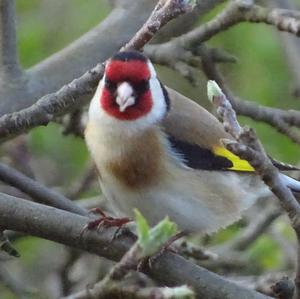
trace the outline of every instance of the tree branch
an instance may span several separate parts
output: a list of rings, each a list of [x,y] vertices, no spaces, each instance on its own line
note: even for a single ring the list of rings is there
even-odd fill
[[[0,115],[19,110],[34,104],[36,100],[46,94],[55,92],[62,86],[81,75],[94,66],[100,61],[103,61],[109,57],[130,39],[130,38],[146,20],[149,14],[155,5],[156,0],[127,0],[125,1],[119,1],[115,8],[111,12],[108,17],[97,26],[63,49],[34,66],[24,73],[18,85],[11,86],[12,84],[0,86]],[[12,0],[0,0],[7,2],[15,2]]]
[[[65,211],[20,199],[2,194],[0,194],[0,227],[26,233],[80,249],[114,260],[119,260],[129,249],[135,241],[134,236],[126,234],[116,239],[110,244],[114,231],[107,229],[101,232],[87,231],[81,236],[82,229],[89,219],[89,218],[73,214]],[[222,299],[226,298],[233,299],[237,298],[250,299],[264,299],[271,298],[251,290],[246,289],[224,279],[219,276],[193,264],[187,261],[181,257],[168,252],[157,259],[149,271],[150,276],[159,282],[170,286],[186,284],[194,288],[198,298],[215,299]]]
[[[285,33],[279,33],[278,35],[280,39],[282,48],[285,54],[287,65],[288,63],[288,71],[290,72],[291,76],[293,82],[291,87],[293,96],[300,97],[300,58],[298,54],[300,49],[300,42],[298,38]],[[297,11],[297,7],[293,1],[289,0],[275,0],[268,3],[270,7],[276,6],[284,9],[293,10]]]
[[[166,53],[165,49],[177,47],[192,48],[206,41],[218,33],[222,32],[239,23],[243,22],[264,23],[275,26],[279,30],[286,31],[298,35],[300,32],[300,16],[292,10],[278,9],[279,8],[272,9],[266,8],[258,5],[250,4],[246,1],[239,0],[229,1],[229,4],[214,18],[210,21],[181,36],[162,44],[149,46],[149,52],[152,51],[151,47],[156,47],[158,52]]]
[[[100,64],[79,78],[64,86],[55,93],[44,96],[33,105],[18,112],[5,115],[0,118],[0,138],[5,138],[16,133],[20,134],[36,126],[43,125],[47,125],[54,117],[62,114],[84,104],[85,102],[82,97],[91,93],[98,83],[103,74],[104,68],[104,64]],[[159,30],[163,26],[170,20],[187,11],[191,8],[190,4],[176,0],[170,0],[166,1],[161,0],[147,21],[141,29],[123,49],[124,50],[134,48],[138,50],[146,44]]]
[[[104,64],[99,64],[94,68],[87,72],[82,76],[74,80],[69,84],[64,86],[56,92],[44,96],[31,106],[20,111],[5,115],[0,118],[0,136],[4,138],[8,137],[12,134],[19,134],[25,132],[34,127],[48,124],[55,117],[66,113],[69,111],[86,103],[88,100],[82,97],[85,95],[91,94],[94,90],[103,74],[104,68]]]
[[[216,34],[229,28],[241,22],[264,23],[275,26],[278,30],[285,31],[298,35],[300,32],[300,14],[292,10],[279,9],[277,8],[272,9],[249,3],[248,1],[238,0],[230,1],[226,8],[218,15],[214,19],[203,25],[178,38],[178,42],[190,46],[190,44],[202,42],[206,41]]]
[[[217,112],[223,111],[219,115],[226,125],[225,129],[238,141],[225,140],[223,141],[227,148],[241,158],[247,160],[260,176],[265,183],[276,196],[280,199],[280,203],[289,216],[295,231],[300,233],[300,206],[289,187],[284,182],[281,177],[278,169],[273,164],[264,150],[262,145],[257,138],[253,129],[247,128],[236,127],[238,121],[229,101],[223,92],[218,96],[211,96],[212,101],[217,108]],[[227,109],[224,113],[223,109]]]
[[[145,44],[150,41],[153,37],[159,30],[161,28],[173,19],[174,19],[180,15],[192,10],[192,5],[192,1],[168,0],[160,0],[154,9],[152,13],[146,23],[142,27],[126,45],[121,50],[132,49],[142,49]]]
[[[60,51],[51,56],[29,69],[27,73],[29,77],[30,87],[38,98],[46,94],[55,91],[75,78],[80,76],[95,66],[97,62],[104,61],[125,44],[145,22],[155,5],[156,0],[129,0],[125,1],[120,1],[105,19],[101,23]],[[30,99],[32,104],[34,99]]]
[[[258,237],[262,235],[279,216],[282,215],[282,211],[277,208],[272,207],[265,212],[260,215],[252,222],[249,225],[237,238],[233,240],[232,244],[230,244],[230,247],[236,250],[242,251],[246,249],[257,240]]]
[[[119,262],[113,266],[105,277],[99,282],[89,288],[67,297],[65,298],[74,299],[103,299],[107,298],[140,299],[154,298],[165,299],[169,299],[176,298],[176,292],[183,294],[181,298],[194,299],[195,297],[193,291],[186,286],[175,288],[162,288],[156,287],[146,288],[142,286],[139,286],[137,282],[128,286],[124,280],[125,276],[132,270],[136,269],[143,255],[142,250],[137,241],[125,254]],[[187,296],[183,296],[184,293]]]
[[[143,25],[158,0],[122,0],[115,3],[114,8],[105,20],[100,24],[60,51],[51,56],[29,69],[22,77],[23,82],[18,84],[20,90],[16,90],[16,86],[10,89],[8,85],[1,86],[0,91],[0,98],[4,98],[0,103],[1,115],[22,109],[34,104],[36,100],[46,94],[55,92],[62,86],[81,75],[100,61],[103,61],[109,57],[130,39],[139,27]],[[175,29],[176,32],[186,32],[183,30],[187,22],[194,23],[196,14],[203,14],[218,4],[224,2],[224,0],[202,0],[197,6],[197,10],[176,21],[176,27],[179,23],[180,30]],[[172,33],[173,24],[170,24],[164,34]],[[180,23],[184,25],[180,27]]]
[[[227,149],[241,158],[248,161],[262,180],[270,189],[278,199],[281,206],[286,212],[289,217],[298,239],[298,246],[300,246],[300,205],[297,201],[292,192],[280,174],[279,170],[274,166],[257,137],[253,129],[247,128],[240,128],[237,138],[236,137],[236,122],[237,122],[229,101],[221,90],[216,88],[210,98],[217,108],[222,107],[227,107],[226,113],[219,114],[222,120],[227,124],[226,128],[229,133],[231,133],[238,141],[226,140],[222,140]],[[300,299],[300,264],[297,264],[297,272],[295,281],[296,299]],[[298,249],[298,258],[300,263],[300,252]]]
[[[146,52],[160,63],[167,65],[174,65],[174,61],[183,61],[188,64],[194,64],[196,59],[193,54],[191,49],[196,49],[197,55],[201,56],[202,60],[202,68],[207,77],[218,82],[228,97],[237,114],[246,116],[258,121],[266,122],[277,129],[281,133],[286,135],[294,142],[300,144],[300,137],[298,133],[291,130],[292,125],[300,128],[300,112],[295,110],[283,110],[275,108],[267,107],[248,101],[243,101],[234,96],[225,84],[223,78],[215,66],[215,62],[208,49],[203,45],[199,45],[221,31],[226,30],[232,26],[241,22],[248,21],[252,22],[256,21],[268,23],[278,26],[283,30],[290,28],[288,24],[292,19],[297,25],[298,31],[300,27],[299,14],[291,10],[281,9],[270,9],[254,5],[247,6],[247,0],[243,6],[243,1],[231,1],[221,13],[217,15],[214,19],[183,35],[163,44],[153,45],[147,45]],[[185,50],[190,48],[190,51]]]
[[[300,112],[295,110],[281,110],[281,109],[263,106],[249,101],[245,101],[240,99],[233,94],[231,90],[227,87],[221,74],[218,70],[214,62],[210,56],[206,48],[204,46],[201,48],[202,54],[202,69],[208,79],[215,80],[221,87],[234,109],[237,114],[249,117],[255,120],[265,122],[277,129],[277,131],[285,135],[291,139],[294,143],[300,144],[300,138],[299,134],[291,129],[292,125],[300,128]]]
[[[103,74],[103,66],[99,65],[98,66],[59,90],[55,93],[44,96],[35,104],[28,108],[15,113],[6,115],[0,118],[0,139],[4,139],[14,134],[20,134],[36,126],[42,125],[46,125],[56,116],[66,113],[70,110],[85,104],[87,100],[81,97],[91,94]],[[257,120],[266,122],[274,126],[282,133],[286,134],[295,142],[300,143],[298,135],[290,129],[290,126],[296,126],[300,127],[300,112],[292,110],[284,111],[279,109],[260,106],[250,102],[243,102],[232,96],[230,96],[230,92],[227,88],[225,91],[230,98],[235,109],[238,114],[247,116]],[[222,23],[227,15],[226,10],[215,19],[207,24],[206,28],[202,27],[194,30],[205,30],[207,35],[209,31],[216,33],[214,28],[222,28]],[[189,42],[196,39],[190,37],[199,36],[193,31],[195,33],[188,33],[183,40]],[[214,77],[206,70],[208,77],[222,83]],[[231,2],[234,4],[229,4],[229,8],[232,6],[237,9],[236,3]],[[227,8],[229,11],[233,11],[232,7],[230,10]]]
[[[77,214],[86,216],[89,213],[84,209],[77,205],[69,199],[59,193],[44,186],[40,183],[24,175],[18,171],[0,162],[0,180],[18,189],[32,197],[33,200],[37,202],[51,206],[71,212]]]
[[[15,0],[0,0],[0,79],[7,81],[12,80],[16,81],[16,77],[18,77],[21,75],[21,71],[18,59],[16,40],[15,15]]]

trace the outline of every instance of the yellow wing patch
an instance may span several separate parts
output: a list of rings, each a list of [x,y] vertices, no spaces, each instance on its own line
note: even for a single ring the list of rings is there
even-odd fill
[[[213,151],[216,155],[221,156],[226,158],[232,162],[233,166],[227,169],[229,169],[239,171],[246,171],[253,172],[254,170],[254,168],[245,160],[240,159],[239,157],[231,152],[225,148],[220,146],[215,146],[217,147],[213,147]]]

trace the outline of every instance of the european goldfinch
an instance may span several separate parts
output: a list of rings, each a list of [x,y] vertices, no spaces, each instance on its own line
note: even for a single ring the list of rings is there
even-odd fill
[[[99,171],[99,178],[103,193],[119,216],[133,217],[133,208],[139,209],[152,225],[158,222],[167,215],[184,231],[191,232],[211,233],[239,219],[241,212],[247,208],[261,195],[270,192],[255,174],[248,162],[240,159],[222,146],[219,139],[232,139],[215,117],[199,105],[171,89],[166,89],[159,81],[152,63],[142,53],[131,51],[117,53],[107,62],[104,75],[90,104],[88,121],[85,133],[86,143]],[[300,190],[300,183],[293,179],[283,175],[292,189]]]

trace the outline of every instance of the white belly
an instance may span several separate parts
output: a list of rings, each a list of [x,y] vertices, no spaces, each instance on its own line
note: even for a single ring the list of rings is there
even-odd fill
[[[251,192],[252,187],[250,186],[257,178],[248,176],[240,178],[236,173],[224,172],[224,176],[219,176],[217,180],[214,178],[215,174],[213,171],[207,172],[202,175],[189,175],[187,170],[183,183],[182,178],[168,182],[164,182],[148,190],[144,190],[140,192],[130,192],[124,189],[115,182],[108,180],[112,183],[101,183],[103,192],[110,201],[115,211],[120,215],[133,217],[133,209],[138,208],[152,226],[167,216],[178,225],[179,229],[191,232],[211,233],[236,221],[241,217],[241,212],[250,206],[255,200],[259,194]],[[260,189],[263,193],[268,192],[262,183]],[[249,186],[248,190],[240,188],[242,185]]]

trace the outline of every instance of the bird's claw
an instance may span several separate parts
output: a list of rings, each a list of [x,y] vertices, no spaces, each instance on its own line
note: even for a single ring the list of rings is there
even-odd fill
[[[90,209],[89,213],[100,214],[100,218],[95,219],[88,222],[83,228],[80,234],[81,237],[86,230],[92,230],[97,229],[95,230],[100,231],[104,226],[105,228],[112,227],[117,227],[117,229],[114,234],[110,242],[111,243],[112,242],[119,236],[122,229],[126,224],[132,221],[132,220],[126,217],[121,218],[117,218],[110,216],[106,215],[104,211],[99,208],[95,208],[91,210]]]

